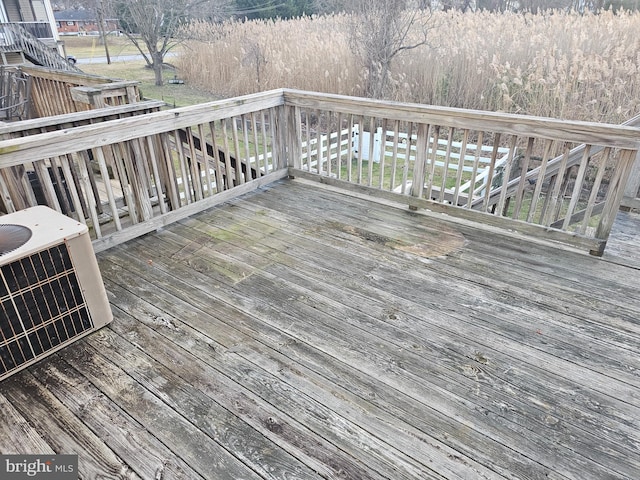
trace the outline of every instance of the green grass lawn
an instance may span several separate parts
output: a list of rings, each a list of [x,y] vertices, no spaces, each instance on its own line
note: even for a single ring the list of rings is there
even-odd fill
[[[104,45],[100,36],[62,36],[67,53],[74,56],[79,59],[102,57],[106,56]],[[137,49],[126,36],[107,36],[107,45],[111,56],[126,55],[139,53]]]
[[[136,80],[140,82],[140,89],[144,98],[165,101],[168,105],[178,107],[204,103],[220,99],[220,97],[208,92],[197,89],[185,84],[172,84],[168,82],[176,76],[180,77],[179,72],[169,67],[165,68],[164,75],[165,82],[163,86],[156,86],[153,72],[142,59],[124,61],[114,61],[110,64],[104,63],[78,63],[77,66],[86,73],[103,76],[111,79]],[[73,55],[78,59],[105,57],[105,49],[98,36],[84,36],[82,37],[64,37],[65,47],[68,55]],[[107,39],[110,55],[113,59],[121,55],[135,55],[140,53],[126,37],[111,37]]]

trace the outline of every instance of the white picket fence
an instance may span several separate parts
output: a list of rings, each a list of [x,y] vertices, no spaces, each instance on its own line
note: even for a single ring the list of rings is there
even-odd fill
[[[374,133],[372,138],[371,132],[360,129],[360,125],[355,124],[352,128],[313,138],[302,144],[303,165],[315,172],[329,172],[327,162],[339,159],[351,158],[379,163],[384,155],[386,159],[394,157],[399,161],[406,162],[408,154],[408,162],[413,162],[416,157],[416,135],[412,135],[410,145],[407,150],[408,134],[400,132],[396,135],[393,131],[385,131],[379,127]],[[460,194],[483,195],[487,184],[494,146],[466,144],[464,158],[461,158],[463,146],[461,142],[449,142],[445,137],[437,140],[435,156],[435,166],[457,173],[460,168],[464,172],[476,172],[472,187],[470,180],[460,186],[459,190]],[[506,147],[496,147],[497,157],[494,164],[494,178],[502,173],[505,164],[510,156],[510,149]],[[434,138],[429,138],[427,156],[429,165],[433,158],[433,150]],[[406,183],[393,188],[395,192],[402,193],[410,190],[412,184]]]

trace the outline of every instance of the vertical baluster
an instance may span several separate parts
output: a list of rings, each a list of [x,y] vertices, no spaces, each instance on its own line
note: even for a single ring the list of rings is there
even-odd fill
[[[113,223],[117,231],[122,231],[122,226],[120,220],[115,198],[111,184],[104,154],[103,147],[98,147],[93,150],[94,156],[97,160],[98,164],[105,188],[112,217]]]
[[[487,212],[489,208],[489,202],[491,193],[491,189],[493,178],[495,173],[497,157],[498,157],[499,148],[501,133],[495,133],[493,140],[493,147],[489,165],[488,172],[484,180],[484,197],[483,202],[482,211]]]
[[[511,175],[517,142],[517,136],[512,134],[509,144],[509,151],[504,165],[501,189],[498,205],[496,212],[499,215],[506,216],[507,200],[507,188]]]
[[[208,197],[213,195],[213,183],[211,175],[211,168],[210,159],[213,152],[212,144],[210,144],[207,138],[207,134],[205,133],[204,124],[200,124],[197,126],[199,139],[200,151],[202,158],[202,168],[204,172],[204,181],[206,186],[203,190],[203,196]],[[211,146],[211,154],[209,151]]]
[[[460,187],[462,182],[462,178],[465,166],[466,166],[466,155],[469,138],[470,133],[468,129],[463,129],[463,136],[461,144],[459,162],[458,160],[456,178],[452,201],[452,205],[458,206],[459,200]]]
[[[218,146],[216,137],[217,133],[214,120],[209,123],[209,129],[211,133],[212,154],[213,158],[215,175],[216,191],[219,193],[225,190],[226,186],[225,183],[225,179],[228,178],[228,173],[226,170],[221,164],[221,160]]]
[[[113,171],[115,179],[119,182],[122,193],[127,207],[130,220],[134,224],[138,224],[138,211],[135,199],[132,192],[132,184],[135,185],[135,180],[130,160],[126,167],[123,160],[122,145],[120,144],[110,145],[110,150],[113,166]]]
[[[250,181],[258,177],[258,172],[257,168],[254,172],[251,162],[251,153],[249,141],[248,129],[247,127],[248,123],[247,118],[245,114],[240,117],[242,137],[244,144],[244,153],[243,157],[245,165],[246,165],[245,170],[246,170],[245,181]]]
[[[399,143],[399,139],[400,121],[395,119],[393,129],[393,143],[392,150],[391,167],[390,190],[394,191],[396,187],[397,164],[398,158]]]
[[[563,224],[562,229],[567,230],[571,222],[571,217],[572,217],[579,200],[588,165],[590,161],[591,153],[591,145],[587,145],[580,163],[572,194]]]
[[[142,221],[146,221],[153,217],[153,208],[150,197],[151,188],[150,181],[151,175],[147,164],[148,153],[145,148],[142,138],[137,138],[130,141],[126,144],[127,161],[131,162],[133,173],[133,179],[132,184],[140,215]]]
[[[6,182],[5,183],[4,172],[3,170],[0,174],[0,194],[2,197],[2,202],[6,213],[12,213],[16,211],[15,205],[14,204]]]
[[[175,149],[178,155],[178,159],[180,168],[180,172],[182,176],[182,185],[185,201],[188,204],[192,203],[193,199],[189,171],[184,153],[180,130],[174,130]]]
[[[469,183],[467,204],[467,208],[471,208],[474,203],[476,190],[476,184],[478,173],[480,158],[482,151],[484,132],[480,131],[478,135],[472,171],[471,176]]]
[[[160,165],[163,171],[165,182],[165,186],[170,203],[171,210],[175,210],[181,207],[182,203],[181,201],[178,183],[178,176],[176,172],[176,167],[170,144],[170,133],[161,133],[158,138],[161,151],[162,149],[162,161]]]
[[[47,204],[51,208],[61,213],[61,208],[57,198],[51,177],[49,172],[49,168],[44,160],[38,160],[33,162],[34,171]]]
[[[433,187],[435,179],[436,167],[436,163],[438,152],[438,148],[440,135],[440,131],[441,127],[437,125],[432,128],[433,133],[427,144],[428,149],[429,143],[432,145],[431,150],[431,156],[428,173],[427,180],[427,191],[425,197],[430,200],[433,196]],[[427,149],[427,154],[429,153]],[[428,155],[427,158],[428,161]]]
[[[351,182],[353,174],[352,170],[353,168],[354,141],[355,132],[354,129],[354,118],[352,114],[349,114],[348,125],[348,137],[349,145],[347,159],[347,181]]]
[[[536,212],[539,199],[541,194],[548,162],[552,155],[553,149],[554,151],[555,142],[551,140],[546,140],[542,161],[536,179],[536,184],[530,206],[526,221],[529,223],[533,222]]]
[[[84,216],[83,204],[80,198],[76,185],[76,179],[72,172],[71,166],[72,158],[70,154],[59,157],[61,167],[65,185],[61,185],[62,196],[66,198],[66,190],[68,190],[71,201],[69,207],[73,206],[73,210],[75,211],[75,218],[82,223],[86,225],[86,220]],[[69,208],[68,213],[69,215],[71,212],[71,208]]]
[[[320,173],[320,167],[322,160],[322,152],[323,140],[322,129],[321,114],[320,110],[316,110],[315,113],[316,119],[316,123],[315,127],[316,131],[315,156],[315,160],[309,165],[311,170],[315,165],[316,173]]]
[[[62,166],[58,166],[58,157],[53,157],[49,159],[50,163],[50,176],[53,175],[53,181],[58,187],[56,191],[54,184],[54,190],[62,213],[71,216],[71,204],[67,195],[67,191],[65,188],[66,180],[61,173]]]
[[[586,208],[584,212],[584,217],[579,229],[579,234],[585,235],[595,207],[600,187],[609,162],[612,148],[608,147],[604,149],[598,166],[596,176],[590,194]]]
[[[84,186],[85,196],[88,206],[88,213],[91,219],[93,230],[97,239],[102,238],[102,234],[98,216],[98,207],[100,201],[95,192],[89,173],[87,162],[85,162],[84,155],[83,155],[78,159],[79,179],[80,183]]]
[[[565,143],[564,150],[558,172],[554,179],[553,186],[548,194],[549,202],[548,209],[546,203],[541,218],[542,218],[541,225],[550,226],[552,222],[556,220],[562,208],[564,195],[566,189],[570,178],[570,169],[567,169],[567,165],[571,148],[570,145]]]
[[[237,182],[238,175],[237,170],[238,168],[237,161],[235,165],[232,164],[232,160],[229,148],[228,135],[227,122],[226,118],[221,120],[223,143],[223,151],[226,174],[227,189],[233,188],[235,180]]]
[[[272,155],[272,171],[282,168],[281,163],[285,161],[280,157],[282,156],[277,138],[279,125],[279,120],[278,120],[280,108],[274,107],[269,109],[269,118],[270,132]]]
[[[446,151],[442,171],[442,175],[440,188],[439,201],[442,203],[445,199],[446,187],[452,151],[452,146],[454,139],[455,129],[451,127],[448,134],[447,141]]]
[[[407,127],[404,160],[402,167],[402,173],[401,194],[408,194],[411,193],[407,191],[409,174],[410,164],[411,166],[412,147],[413,123],[408,121]]]
[[[236,179],[237,185],[242,184],[249,180],[246,164],[246,160],[241,157],[240,150],[239,142],[237,121],[238,121],[237,117],[231,117],[231,130],[233,145],[233,154],[235,159],[236,167]]]
[[[266,175],[273,170],[273,165],[270,169],[269,154],[269,145],[267,132],[267,128],[265,115],[265,111],[263,109],[260,113],[261,133],[263,152],[263,162],[264,174]]]
[[[534,138],[529,137],[527,141],[527,146],[524,157],[521,164],[520,177],[515,197],[515,203],[512,218],[518,219],[519,217],[523,202],[524,195],[528,184],[527,173],[530,162],[534,144]]]
[[[256,173],[256,179],[262,175],[267,173],[261,170],[260,161],[260,145],[258,137],[258,131],[256,117],[256,113],[252,112],[250,115],[251,128],[255,154],[253,165]]]
[[[369,123],[369,140],[368,145],[365,146],[368,152],[367,175],[367,184],[370,188],[373,184],[373,167],[374,161],[375,141],[376,135],[375,118],[370,116]]]
[[[428,157],[429,136],[430,126],[426,124],[422,123],[418,124],[416,142],[416,151],[413,174],[413,179],[411,195],[415,197],[421,198],[424,190],[426,166]]]
[[[381,132],[380,137],[379,157],[378,161],[379,167],[378,186],[380,189],[384,189],[384,184],[386,165],[386,154],[387,132],[387,119],[383,118],[381,121],[381,126],[379,130]]]
[[[149,159],[151,166],[156,196],[161,214],[167,213],[167,207],[165,203],[163,188],[158,166],[158,161],[156,148],[154,144],[155,136],[146,137],[147,146],[149,153]]]
[[[343,121],[343,115],[340,111],[337,117],[337,152],[335,166],[335,175],[339,180],[341,177],[341,172],[344,152],[343,147],[344,140],[343,139],[344,136],[342,127]],[[347,147],[349,143],[349,138],[347,135]]]
[[[204,198],[200,162],[195,146],[195,142],[192,127],[189,126],[184,130],[185,134],[185,138],[188,148],[188,155],[187,160],[191,178],[191,183],[196,202]]]

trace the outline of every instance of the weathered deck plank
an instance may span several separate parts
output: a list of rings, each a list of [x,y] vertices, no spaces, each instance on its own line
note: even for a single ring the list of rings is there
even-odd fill
[[[618,264],[640,269],[640,235],[637,234],[640,229],[640,213],[637,209],[629,212],[622,211],[618,212],[615,223],[608,242],[604,257],[608,261]]]
[[[81,453],[79,460],[79,469],[86,478],[118,478],[135,480],[141,478],[135,471],[119,459],[107,444],[108,438],[101,439],[43,385],[35,378],[31,372],[23,372],[19,375],[11,378],[2,383],[3,394],[24,417],[40,434],[55,453]],[[38,450],[24,453],[44,453]]]
[[[594,445],[597,446],[599,442],[597,438],[594,438],[593,441],[594,441]],[[535,333],[533,331],[529,331],[530,335],[531,334]],[[371,297],[375,297],[375,295],[371,295]],[[247,233],[245,232],[247,231],[243,232],[243,233]],[[553,401],[553,399],[550,400]]]
[[[31,452],[39,452],[44,454],[55,453],[53,449],[42,438],[37,431],[13,406],[4,396],[0,394],[0,430],[3,434],[0,437],[0,452],[8,454],[27,454]]]
[[[100,254],[100,264],[114,312],[113,324],[0,385],[0,427],[22,448],[79,453],[86,476],[102,474],[114,478],[168,478],[531,479],[635,479],[640,467],[640,303],[636,293],[640,271],[512,235],[337,193],[332,189],[295,180],[281,182]],[[9,452],[10,443],[0,439],[0,451]]]
[[[199,475],[169,449],[153,436],[149,432],[144,426],[138,423],[70,364],[66,362],[57,355],[49,361],[35,365],[31,372],[68,408],[101,438],[109,438],[109,444],[117,455],[128,465],[135,466],[136,473],[142,478],[183,479],[202,479]]]

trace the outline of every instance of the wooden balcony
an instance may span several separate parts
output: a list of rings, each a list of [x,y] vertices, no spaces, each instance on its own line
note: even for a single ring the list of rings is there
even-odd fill
[[[285,90],[280,90],[203,105],[113,120],[107,110],[97,110],[90,125],[35,135],[19,133],[33,131],[29,124],[17,122],[7,135],[21,137],[0,143],[0,189],[6,213],[36,203],[46,203],[57,210],[67,212],[91,226],[97,250],[114,245],[282,177],[303,175],[323,182],[401,202],[413,208],[424,208],[560,242],[602,254],[630,177],[640,177],[637,157],[640,117],[618,126],[382,102]],[[42,191],[40,200],[24,179],[31,170]],[[127,99],[127,86],[118,94]]]
[[[82,478],[212,478],[575,479],[634,478],[640,469],[640,329],[638,216],[625,213],[625,246],[609,235],[633,171],[640,131],[635,127],[585,124],[378,102],[300,92],[278,91],[185,109],[107,117],[108,108],[84,113],[64,129],[35,134],[35,124],[23,122],[0,143],[1,194],[7,211],[35,202],[36,194],[25,173],[35,171],[45,202],[90,226],[115,318],[109,326],[0,383],[0,451],[4,453],[79,453]],[[486,172],[485,188],[461,188]],[[387,147],[376,150],[376,133],[381,127]],[[502,181],[494,172],[504,155]]]

